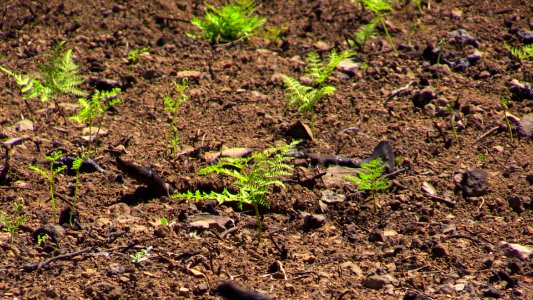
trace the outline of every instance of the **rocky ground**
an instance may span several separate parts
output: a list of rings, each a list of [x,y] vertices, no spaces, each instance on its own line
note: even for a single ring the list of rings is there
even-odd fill
[[[64,216],[54,217],[47,180],[28,167],[30,163],[47,169],[45,155],[60,149],[64,157],[78,155],[88,133],[77,123],[67,118],[79,109],[76,97],[64,96],[42,103],[37,98],[25,101],[13,77],[1,74],[0,113],[0,209],[12,216],[14,202],[23,204],[26,217],[12,241],[9,232],[0,233],[0,293],[4,299],[220,299],[232,286],[227,281],[277,299],[398,299],[485,298],[530,299],[533,295],[533,233],[532,60],[515,58],[504,44],[519,47],[533,43],[533,10],[528,0],[490,1],[422,1],[422,12],[411,1],[396,1],[393,12],[386,15],[386,25],[394,46],[387,41],[382,26],[364,48],[327,78],[338,90],[318,103],[314,139],[302,132],[300,122],[310,125],[308,117],[288,108],[281,75],[303,76],[306,55],[313,50],[326,57],[330,49],[346,50],[345,40],[375,15],[349,0],[259,1],[258,14],[268,19],[264,28],[281,29],[276,37],[264,30],[250,39],[219,46],[186,35],[198,31],[189,21],[205,12],[200,1],[53,1],[5,0],[0,5],[0,64],[18,73],[34,74],[54,44],[63,40],[80,67],[84,91],[120,89],[123,102],[105,115],[99,148],[90,158],[102,169],[80,174],[77,224],[67,225]],[[223,176],[196,174],[223,150],[233,155],[245,148],[254,152],[289,143],[295,135],[306,140],[301,144],[311,155],[291,160],[296,170],[285,179],[285,188],[273,188],[268,198],[272,207],[263,210],[264,234],[260,243],[257,239],[257,222],[250,206],[239,210],[234,206],[153,194],[153,186],[136,182],[129,166],[147,166],[176,192],[220,190],[232,182]],[[377,194],[378,209],[375,213],[370,196],[342,177],[355,172],[353,168],[324,163],[325,155],[338,155],[357,160],[366,157],[385,139],[393,146],[391,187]],[[180,154],[176,159],[168,151],[171,114],[163,108],[164,95],[176,96],[173,83],[188,77],[190,101],[183,103],[178,115]],[[55,180],[56,200],[61,211],[69,208],[74,198],[75,175],[62,171]],[[134,65],[126,59],[130,49],[148,49]],[[123,151],[121,165],[107,149]],[[44,242],[36,243],[39,235],[49,235]],[[500,102],[509,97],[507,108]]]

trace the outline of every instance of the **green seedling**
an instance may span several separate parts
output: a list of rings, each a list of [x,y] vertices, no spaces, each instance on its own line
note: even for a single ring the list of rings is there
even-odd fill
[[[163,98],[164,106],[164,110],[171,112],[170,131],[169,143],[171,146],[171,151],[175,160],[178,152],[177,148],[180,142],[179,133],[177,126],[178,116],[178,112],[181,104],[189,100],[189,97],[186,93],[188,89],[188,82],[185,78],[181,83],[175,83],[174,85],[176,90],[178,94],[176,98],[172,98],[168,95]]]
[[[455,125],[456,118],[455,113],[455,109],[454,109],[456,102],[454,101],[450,101],[450,102],[446,104],[446,109],[448,112],[450,116],[450,126],[451,126],[454,137],[454,139],[457,145],[459,145],[459,141],[457,131],[457,129]]]
[[[0,70],[14,78],[19,86],[21,86],[21,91],[24,99],[31,99],[39,96],[42,102],[52,99],[55,100],[57,96],[71,94],[78,96],[83,96],[88,93],[78,87],[85,80],[78,74],[79,68],[72,57],[72,49],[68,49],[67,51],[63,51],[64,40],[55,45],[51,54],[45,58],[45,62],[39,66],[38,78],[34,78],[29,75],[21,74],[16,73],[0,65]]]
[[[396,51],[395,45],[389,33],[385,22],[385,18],[386,14],[392,11],[393,9],[388,0],[356,0],[361,2],[364,7],[368,9],[376,15],[375,22],[379,22],[382,26],[389,43],[394,51]]]
[[[154,247],[150,246],[145,249],[142,249],[136,252],[132,255],[130,255],[131,260],[132,262],[137,264],[141,262],[149,259],[150,253],[153,248]]]
[[[164,226],[168,226],[168,224],[169,224],[167,219],[165,217],[161,217],[160,222],[161,225]]]
[[[76,205],[78,201],[79,193],[79,183],[80,169],[83,162],[83,159],[88,157],[89,155],[88,153],[84,153],[83,155],[76,157],[72,164],[72,168],[75,172],[75,178],[74,195],[70,212],[69,219],[69,225],[74,226],[73,222],[73,218],[75,214],[76,210]]]
[[[422,14],[424,13],[422,5],[422,0],[414,0],[415,5],[416,3],[417,8],[421,15]]]
[[[257,7],[255,0],[237,0],[234,2],[226,5],[219,9],[206,3],[206,12],[203,19],[194,17],[191,22],[203,32],[200,34],[189,34],[189,36],[196,38],[204,38],[215,44],[232,42],[238,40],[246,38],[255,34],[258,30],[265,22],[267,18],[260,18],[254,15]]]
[[[2,230],[9,233],[11,238],[11,243],[13,243],[18,229],[24,222],[26,219],[26,215],[23,210],[24,210],[23,200],[20,204],[15,200],[13,203],[13,211],[11,215],[9,215],[4,211],[0,211],[0,225],[2,226]]]
[[[49,161],[50,167],[49,169],[42,169],[36,165],[30,164],[29,168],[37,172],[46,179],[48,180],[50,198],[51,198],[52,207],[54,215],[54,218],[57,218],[57,209],[55,195],[54,186],[54,182],[57,174],[63,171],[67,167],[64,165],[57,167],[54,166],[54,163],[61,159],[62,155],[61,151],[55,151],[48,155],[44,155],[45,159]]]
[[[37,244],[40,246],[45,243],[48,238],[48,235],[45,233],[40,233],[37,237]]]
[[[353,37],[346,39],[347,45],[351,48],[356,48],[360,51],[363,51],[366,44],[369,39],[376,36],[377,32],[376,30],[377,20],[373,19],[370,23],[362,25],[358,28]]]
[[[512,126],[510,121],[508,117],[507,119],[508,110],[509,112],[508,104],[510,101],[511,100],[510,97],[502,97],[500,100],[500,105],[501,105],[503,109],[503,113],[504,119],[506,122],[507,127],[508,131],[509,138],[512,144],[513,140],[513,135]]]
[[[522,47],[515,47],[511,46],[506,43],[504,43],[505,48],[511,52],[511,54],[521,60],[533,60],[533,44],[526,45]]]
[[[70,119],[75,121],[81,124],[85,124],[89,129],[90,140],[96,144],[101,127],[104,120],[105,114],[110,108],[122,102],[122,99],[118,95],[122,89],[118,88],[115,88],[110,91],[102,91],[96,90],[90,99],[84,98],[79,98],[78,101],[81,106],[81,108],[76,115],[70,117]],[[93,126],[98,119],[97,130],[93,134]]]
[[[145,48],[138,49],[134,49],[130,50],[127,57],[129,65],[130,64],[135,64],[138,62],[140,55],[142,55],[144,53],[148,53],[149,47],[143,47]]]
[[[344,177],[358,185],[357,189],[361,191],[369,191],[371,195],[373,202],[374,209],[374,213],[377,213],[377,209],[378,205],[376,195],[380,191],[385,190],[390,187],[388,179],[383,177],[383,174],[385,170],[385,165],[382,164],[382,158],[377,158],[361,165],[361,170],[357,172],[357,176],[353,176],[349,175]]]
[[[443,51],[443,47],[446,43],[447,42],[446,38],[441,38],[438,43],[438,48],[439,52],[438,53],[437,60],[436,64],[441,64],[441,60]]]
[[[326,95],[332,95],[336,90],[334,86],[330,85],[324,85],[325,80],[329,77],[337,65],[343,60],[352,56],[354,53],[348,50],[344,51],[340,54],[333,50],[330,53],[326,64],[321,60],[317,53],[313,52],[308,54],[305,75],[313,81],[311,86],[304,85],[292,77],[286,76],[284,78],[285,89],[288,99],[288,106],[297,108],[299,113],[310,114],[311,124],[311,130],[315,133],[315,105]]]
[[[288,27],[286,26],[279,26],[281,27],[275,26],[266,26],[261,36],[263,39],[269,42],[269,44],[277,44],[283,42],[283,38],[281,34],[284,31],[288,29]]]
[[[484,162],[486,159],[486,155],[482,153],[479,153],[478,155],[478,159],[482,162]]]
[[[221,192],[188,191],[187,193],[173,195],[174,198],[183,198],[199,200],[208,199],[215,199],[221,204],[225,202],[236,202],[240,210],[245,203],[252,205],[258,222],[258,240],[261,241],[262,227],[261,217],[258,206],[271,207],[267,197],[270,192],[270,187],[274,185],[283,187],[284,185],[280,178],[291,174],[293,169],[292,165],[287,162],[291,159],[284,154],[289,150],[297,145],[297,141],[285,146],[266,150],[247,157],[238,158],[222,157],[217,164],[203,168],[199,172],[200,176],[210,173],[224,174],[235,179],[232,185],[239,190],[234,194],[225,189]]]

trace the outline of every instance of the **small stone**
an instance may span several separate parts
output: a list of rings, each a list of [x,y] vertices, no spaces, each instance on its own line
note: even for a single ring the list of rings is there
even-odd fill
[[[189,226],[193,229],[214,229],[220,232],[225,230],[235,222],[230,218],[225,216],[221,216],[206,214],[199,214],[189,217]]]
[[[369,242],[383,242],[385,241],[385,237],[383,233],[383,231],[379,230],[374,230],[374,231],[370,233],[368,238]]]
[[[180,71],[176,73],[176,78],[181,80],[187,78],[198,82],[201,79],[207,76],[202,72],[196,71]]]
[[[462,17],[463,12],[459,9],[455,8],[453,9],[452,9],[451,13],[451,17],[454,19],[461,19]]]
[[[518,129],[518,135],[522,137],[533,139],[533,114],[527,114],[520,119]]]
[[[304,216],[304,219],[303,230],[307,231],[320,228],[324,225],[326,220],[326,216],[321,214],[308,214]]]
[[[279,85],[283,85],[284,83],[284,79],[286,76],[286,75],[279,73],[275,73],[271,76],[270,81],[273,83]]]
[[[508,199],[509,205],[515,212],[520,213],[524,212],[525,210],[525,200],[524,198],[518,195],[511,195]]]
[[[296,139],[308,140],[312,140],[315,138],[314,137],[313,133],[308,125],[304,123],[300,120],[298,120],[291,125],[290,125],[286,132],[287,135]]]
[[[391,275],[386,274],[384,275],[373,275],[368,277],[363,281],[363,285],[368,288],[375,289],[381,289],[386,285],[392,283],[396,281]]]
[[[465,197],[476,197],[485,195],[488,191],[489,186],[488,179],[488,174],[486,171],[479,169],[473,169],[463,173],[461,183],[461,188]]]
[[[331,48],[332,50],[332,46],[323,41],[318,41],[313,44],[313,45],[318,51],[325,52],[330,50]]]
[[[18,132],[27,131],[33,131],[34,129],[34,125],[32,121],[28,119],[23,119],[15,124],[14,126],[13,124],[13,129]]]
[[[331,204],[344,202],[346,198],[346,196],[342,194],[339,194],[331,190],[323,190],[322,193],[321,201],[327,204]]]
[[[436,243],[431,250],[432,254],[436,257],[445,257],[449,255],[448,250],[446,246],[440,243]]]
[[[284,287],[284,289],[292,295],[296,293],[296,289],[295,286],[289,283],[286,283]]]
[[[97,283],[86,288],[86,295],[94,299],[111,300],[117,300],[121,298],[122,294],[122,287],[106,283]]]
[[[496,146],[495,146],[492,148],[495,153],[500,153],[504,151],[504,148],[502,146],[498,145]]]
[[[426,105],[429,104],[430,101],[435,98],[435,93],[432,88],[426,88],[424,89],[419,91],[415,93],[411,99],[416,108],[417,107],[422,108]]]
[[[467,60],[471,63],[469,64],[474,64],[480,60],[482,56],[481,52],[478,49],[474,49],[473,53],[467,56]]]
[[[531,185],[533,185],[533,173],[531,173],[526,176],[526,181]]]
[[[358,277],[362,276],[363,274],[363,272],[360,267],[356,264],[350,261],[347,261],[340,264],[341,268],[346,269],[353,275],[355,275]]]
[[[360,67],[360,65],[349,58],[347,58],[343,60],[336,66],[336,69],[351,76],[354,76],[357,71]]]
[[[194,291],[194,294],[197,295],[202,295],[206,293],[209,289],[209,287],[206,283],[202,283],[198,285]]]
[[[248,148],[242,148],[239,147],[235,148],[230,148],[223,150],[220,152],[220,156],[223,157],[240,158],[249,156],[252,152],[252,149]]]
[[[477,73],[477,78],[480,79],[484,79],[489,78],[491,74],[487,71],[485,70],[483,71],[478,74]]]
[[[514,243],[508,243],[504,241],[503,241],[499,243],[499,246],[510,254],[522,260],[526,260],[527,259],[532,255],[533,251],[533,249],[529,248],[529,247]]]
[[[502,295],[501,294],[498,290],[491,286],[488,286],[486,290],[483,292],[483,296],[491,298],[501,298]]]
[[[162,77],[164,73],[161,70],[157,69],[151,69],[146,71],[145,71],[142,76],[144,78],[148,80],[156,79],[157,78]]]
[[[464,290],[466,286],[467,285],[460,283],[462,284],[457,284],[453,286],[453,287],[456,292],[460,292]]]
[[[521,42],[527,45],[533,43],[533,31],[521,28],[517,32],[518,37],[523,41]]]

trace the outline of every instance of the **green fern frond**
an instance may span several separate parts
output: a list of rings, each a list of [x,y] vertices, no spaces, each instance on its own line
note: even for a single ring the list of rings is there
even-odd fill
[[[378,15],[379,15],[383,13],[392,11],[392,7],[388,1],[389,0],[360,0],[364,7],[368,8],[369,10]]]
[[[526,45],[520,48],[511,46],[506,43],[504,43],[505,48],[510,51],[512,55],[520,59],[520,60],[524,60],[528,59],[529,60],[533,60],[533,44]]]
[[[306,75],[312,78],[314,85],[320,85],[329,77],[336,67],[341,61],[354,55],[354,53],[349,50],[343,51],[340,55],[333,49],[328,56],[328,62],[324,66],[324,62],[320,58],[318,54],[314,52],[310,52],[307,57]]]
[[[198,35],[190,34],[188,35],[196,38],[200,37],[205,38],[214,43],[223,43],[235,41],[255,34],[260,27],[266,22],[266,18],[260,18],[254,15],[257,6],[255,1],[249,0],[238,0],[219,9],[206,3],[206,13],[203,19],[195,17],[191,21],[191,23],[202,30],[202,33]]]
[[[350,45],[351,47],[355,46],[360,49],[364,48],[364,47],[369,39],[377,35],[376,27],[378,19],[373,19],[370,23],[362,25],[361,25],[355,33],[353,39],[349,40],[356,44],[354,45]]]
[[[96,90],[90,99],[84,98],[79,98],[78,101],[81,107],[81,108],[76,115],[70,117],[70,119],[75,121],[81,124],[84,123],[88,126],[92,126],[94,121],[97,117],[102,115],[111,107],[122,102],[122,100],[116,96],[121,92],[120,88],[115,88],[109,91],[102,91]]]
[[[305,70],[305,74],[311,78],[314,79],[320,77],[324,67],[323,68],[323,63],[321,59],[317,53],[315,52],[309,52],[306,59],[307,64]]]

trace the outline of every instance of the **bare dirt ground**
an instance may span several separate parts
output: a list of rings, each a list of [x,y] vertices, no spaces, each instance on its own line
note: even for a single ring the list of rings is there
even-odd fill
[[[32,73],[57,41],[66,41],[86,81],[82,86],[87,91],[120,87],[124,102],[106,115],[104,126],[107,132],[92,159],[106,171],[81,174],[78,207],[80,227],[62,227],[53,214],[46,180],[27,166],[33,162],[45,168],[44,155],[56,149],[77,156],[83,129],[72,120],[65,120],[53,101],[42,103],[36,98],[25,103],[16,82],[4,73],[0,77],[0,139],[4,144],[0,158],[0,210],[11,213],[13,201],[23,201],[27,218],[12,243],[8,233],[0,233],[0,295],[5,299],[221,299],[214,288],[227,279],[276,299],[407,299],[480,298],[531,299],[533,295],[533,185],[533,152],[531,130],[532,99],[531,94],[514,92],[508,106],[508,124],[500,100],[508,95],[511,80],[533,83],[532,61],[516,59],[505,47],[503,42],[517,47],[533,42],[533,9],[529,0],[485,1],[468,0],[423,2],[423,14],[410,1],[399,1],[386,19],[397,52],[388,44],[382,29],[353,60],[357,66],[350,72],[337,71],[328,79],[338,90],[318,104],[315,139],[303,144],[309,152],[359,158],[368,156],[381,140],[391,141],[397,160],[391,187],[378,195],[380,207],[375,214],[368,196],[347,181],[333,179],[340,167],[317,165],[295,158],[295,171],[284,189],[274,189],[269,197],[272,207],[264,212],[264,240],[257,242],[255,216],[248,206],[242,212],[231,206],[166,197],[146,197],[146,189],[122,173],[105,149],[125,148],[123,159],[152,168],[179,193],[194,189],[219,189],[230,182],[219,176],[200,177],[196,172],[207,164],[204,154],[244,146],[257,151],[289,142],[288,129],[297,119],[308,120],[288,108],[279,74],[302,77],[307,53],[317,51],[325,57],[330,48],[345,50],[345,38],[374,15],[348,0],[259,1],[258,15],[269,18],[265,26],[284,28],[278,40],[266,40],[264,33],[231,45],[214,46],[186,35],[197,30],[188,21],[204,12],[200,1],[56,1],[3,0],[0,6],[0,64],[20,73]],[[187,76],[190,80],[189,100],[180,109],[178,126],[184,153],[174,160],[168,153],[169,113],[164,111],[163,96],[175,94],[172,83]],[[74,176],[62,172],[55,183],[59,209],[67,208],[73,194]],[[194,219],[207,215],[223,224],[205,229],[192,226]],[[57,99],[66,115],[75,114],[76,97]],[[149,48],[136,64],[127,64],[128,49]],[[134,264],[130,255],[152,246],[148,259]],[[311,227],[304,220],[306,212],[324,220]],[[52,236],[39,245],[35,241],[36,229]],[[162,216],[169,220],[170,227],[159,224]]]

